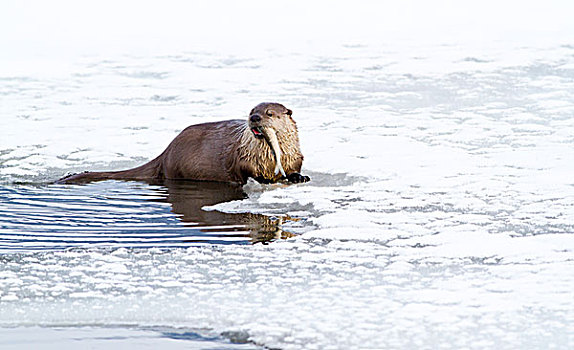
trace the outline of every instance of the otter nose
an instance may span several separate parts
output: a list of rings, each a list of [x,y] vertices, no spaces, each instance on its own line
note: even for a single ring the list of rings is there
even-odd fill
[[[260,116],[256,114],[250,116],[250,121],[256,123],[261,121],[261,116]]]

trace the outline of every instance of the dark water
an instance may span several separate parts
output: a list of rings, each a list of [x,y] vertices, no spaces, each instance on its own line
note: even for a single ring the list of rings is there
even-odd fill
[[[248,350],[263,349],[246,340],[247,334],[240,332],[229,332],[219,335],[200,330],[181,328],[153,327],[104,327],[87,326],[83,327],[26,327],[0,328],[0,348],[4,350],[13,349],[40,349],[51,350],[80,349],[105,349],[109,350],[116,349],[175,349]]]
[[[207,243],[212,244],[248,244],[269,241],[290,235],[280,229],[282,219],[258,214],[230,214],[201,208],[223,202],[243,199],[247,196],[241,187],[217,183],[183,181],[178,182],[170,181],[159,184],[152,184],[132,182],[107,181],[85,185],[60,185],[54,184],[38,185],[20,184],[0,187],[0,251],[58,249],[85,246],[148,247],[173,247]]]

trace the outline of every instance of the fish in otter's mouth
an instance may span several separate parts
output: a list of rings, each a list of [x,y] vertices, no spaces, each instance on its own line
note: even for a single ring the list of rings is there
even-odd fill
[[[281,161],[281,151],[277,137],[276,131],[272,127],[255,126],[250,128],[255,138],[260,139],[265,139],[266,142],[271,149],[273,153],[276,163],[274,170],[275,175],[281,174],[283,178],[286,178],[287,176],[283,168]]]

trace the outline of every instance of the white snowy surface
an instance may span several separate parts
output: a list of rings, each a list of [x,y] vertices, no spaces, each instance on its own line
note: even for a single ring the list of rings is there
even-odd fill
[[[300,236],[263,246],[216,245],[181,249],[99,249],[0,254],[0,326],[186,327],[214,332],[245,331],[256,344],[287,349],[416,348],[570,348],[574,346],[574,32],[571,2],[435,2],[411,1],[382,5],[330,2],[269,4],[265,2],[219,2],[197,5],[134,3],[87,5],[74,2],[32,2],[36,10],[28,12],[18,1],[0,5],[0,180],[7,189],[16,183],[52,181],[68,171],[126,168],[155,157],[183,127],[194,123],[244,117],[260,101],[277,101],[294,110],[305,158],[304,168],[313,182],[289,187],[246,185],[249,199],[218,204],[207,209],[299,217],[306,221]]]

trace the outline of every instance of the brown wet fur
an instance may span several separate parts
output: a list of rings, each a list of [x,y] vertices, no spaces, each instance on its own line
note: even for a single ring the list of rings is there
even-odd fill
[[[227,182],[245,184],[249,177],[268,182],[275,182],[281,179],[281,174],[274,174],[275,164],[274,154],[266,139],[255,137],[251,127],[269,127],[275,129],[281,150],[281,161],[286,174],[300,173],[303,159],[300,149],[296,123],[291,116],[292,111],[277,103],[261,103],[252,110],[247,120],[231,120],[193,125],[183,130],[158,157],[141,166],[128,170],[108,172],[88,172],[66,176],[56,182],[61,183],[82,183],[105,180],[134,180],[143,181],[173,179]]]

